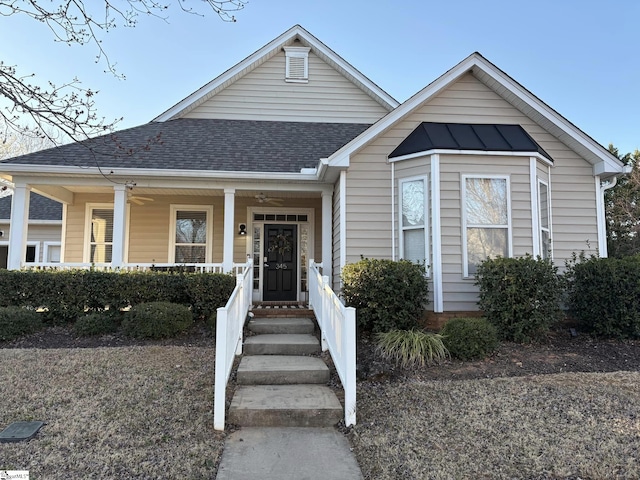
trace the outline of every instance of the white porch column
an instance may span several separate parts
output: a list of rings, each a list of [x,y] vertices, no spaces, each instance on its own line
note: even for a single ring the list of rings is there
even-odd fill
[[[234,225],[235,215],[235,188],[225,188],[224,191],[225,196],[224,207],[224,224],[223,259],[223,268],[225,272],[230,272],[233,268],[234,248],[235,229]]]
[[[112,267],[121,267],[125,262],[126,224],[127,202],[127,189],[125,185],[114,185],[114,201],[113,224],[112,255]]]
[[[18,270],[22,267],[26,254],[26,247],[28,228],[28,223],[30,196],[30,188],[25,184],[21,184],[15,183],[12,201],[10,224],[10,230],[7,268],[10,270]]]
[[[333,258],[332,245],[332,228],[333,224],[332,217],[332,192],[322,192],[322,261],[323,267],[322,274],[329,278],[329,284],[333,286],[332,269]]]

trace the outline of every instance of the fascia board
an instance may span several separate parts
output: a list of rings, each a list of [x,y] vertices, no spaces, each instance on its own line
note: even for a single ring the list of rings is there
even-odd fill
[[[579,144],[602,161],[606,163],[610,171],[621,172],[623,167],[622,162],[620,162],[602,146],[538,98],[509,76],[494,65],[479,55],[476,55],[473,67],[474,71],[480,70],[483,74],[487,75],[497,82],[520,100]],[[504,97],[500,92],[495,92],[500,95]]]
[[[17,174],[21,177],[26,177],[26,174],[34,175],[79,176],[94,176],[105,177],[103,172],[108,171],[112,177],[139,178],[149,177],[154,178],[162,177],[169,178],[223,179],[256,180],[309,181],[317,181],[316,173],[306,174],[291,172],[253,172],[231,171],[191,170],[167,169],[123,168],[112,168],[107,166],[99,168],[93,167],[60,166],[9,164],[4,164],[3,171],[13,174]]]
[[[444,89],[473,67],[473,55],[464,60],[420,91],[370,127],[357,137],[338,150],[328,158],[331,166],[348,166],[349,160],[349,156],[356,152],[391,127],[397,122]]]

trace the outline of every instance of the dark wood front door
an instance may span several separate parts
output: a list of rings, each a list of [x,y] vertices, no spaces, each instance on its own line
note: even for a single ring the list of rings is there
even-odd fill
[[[263,268],[263,301],[297,301],[297,225],[279,225],[265,224],[264,256],[265,260]]]

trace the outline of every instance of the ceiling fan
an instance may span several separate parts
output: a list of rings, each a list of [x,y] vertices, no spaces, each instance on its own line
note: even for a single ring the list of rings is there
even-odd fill
[[[138,205],[144,205],[146,201],[147,202],[152,202],[155,200],[154,199],[147,197],[137,196],[130,193],[128,195],[128,201],[129,201]]]
[[[260,193],[260,194],[254,196],[258,203],[270,203],[276,206],[278,206],[282,205],[283,200],[278,198],[267,197],[264,193]]]

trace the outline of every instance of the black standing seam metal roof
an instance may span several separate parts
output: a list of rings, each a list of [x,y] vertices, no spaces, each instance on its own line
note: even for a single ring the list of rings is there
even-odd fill
[[[30,195],[29,218],[31,220],[62,220],[62,204],[58,202],[49,199],[33,192]],[[12,201],[13,195],[1,198],[0,199],[0,220],[6,220],[10,219]]]
[[[497,124],[471,124],[449,123],[423,122],[390,154],[388,158],[394,158],[415,153],[437,149],[446,150],[467,150],[513,152],[536,152],[553,162],[551,156],[519,125]]]
[[[321,158],[329,156],[368,128],[369,124],[263,121],[212,119],[177,119],[164,122],[154,122],[77,143],[70,144],[9,159],[4,163],[25,165],[94,167],[98,165],[104,168],[138,168],[196,170],[239,172],[289,172],[299,173],[302,168],[316,168]]]

